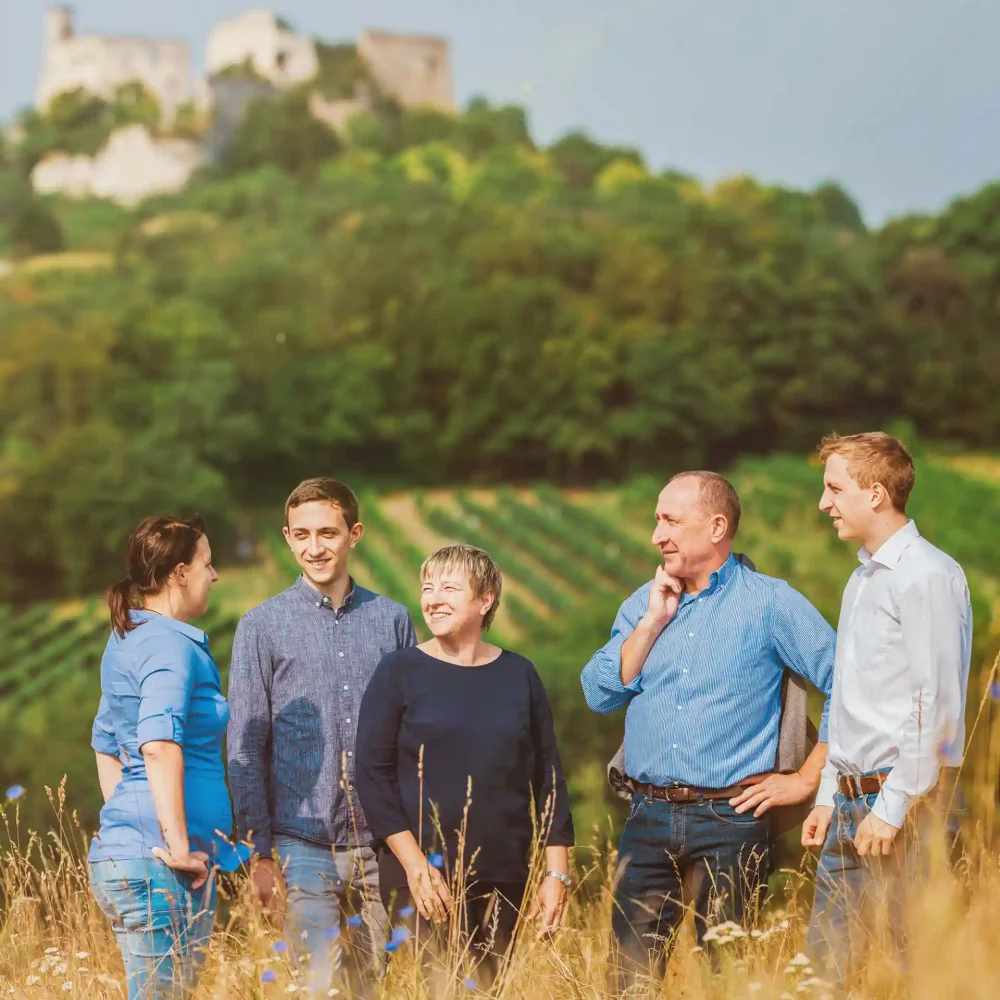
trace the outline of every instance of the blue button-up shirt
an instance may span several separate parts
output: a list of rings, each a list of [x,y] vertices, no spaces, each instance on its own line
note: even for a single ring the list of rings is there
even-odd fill
[[[825,742],[828,705],[834,670],[835,632],[814,607],[786,582],[748,570],[731,555],[700,594],[683,594],[676,616],[655,640],[640,674],[627,686],[621,682],[621,648],[647,610],[651,582],[644,585],[621,605],[608,643],[594,655],[583,671],[582,682],[587,703],[595,712],[608,713],[627,706],[624,747],[626,772],[635,780],[663,786],[673,783],[710,788],[726,788],[749,776],[774,769],[779,735],[782,677],[786,666],[827,694],[819,736]]]
[[[355,790],[355,735],[362,696],[381,658],[396,649],[416,644],[416,635],[406,607],[354,584],[341,608],[335,607],[300,577],[294,585],[247,613],[237,627],[231,661],[229,691],[232,714],[228,732],[229,773],[238,833],[262,855],[269,855],[277,832],[326,845],[347,846],[367,845],[371,839]]]
[[[138,626],[121,638],[112,631],[101,664],[102,697],[92,731],[92,749],[122,760],[122,779],[102,809],[100,830],[91,845],[90,860],[153,858],[151,847],[165,847],[149,787],[141,747],[149,741],[172,741],[182,746],[184,762],[184,799],[190,849],[205,851],[216,861],[227,852],[225,839],[232,833],[232,816],[221,750],[229,713],[205,633],[194,626],[151,612],[139,610],[129,613]]]

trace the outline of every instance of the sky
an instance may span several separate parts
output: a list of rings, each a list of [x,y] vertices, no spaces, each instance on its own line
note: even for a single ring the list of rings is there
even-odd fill
[[[677,168],[710,183],[733,174],[750,174],[763,181],[804,188],[834,179],[850,192],[871,224],[911,211],[934,211],[1000,175],[1000,5],[998,0],[684,0],[419,0],[365,0],[351,4],[326,0],[276,0],[273,9],[300,31],[331,40],[351,40],[365,27],[444,35],[451,41],[455,90],[461,104],[475,94],[526,105],[536,140],[546,143],[572,129],[583,128],[599,140],[636,146],[653,169]],[[81,0],[74,6],[77,31],[185,37],[197,69],[203,68],[205,41],[214,22],[254,6],[253,0]],[[31,103],[40,63],[45,3],[40,0],[0,0],[0,121],[10,121],[20,107]]]

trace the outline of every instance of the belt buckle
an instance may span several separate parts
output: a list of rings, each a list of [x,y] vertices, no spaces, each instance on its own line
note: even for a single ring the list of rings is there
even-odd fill
[[[682,804],[689,803],[696,800],[696,796],[692,789],[678,783],[667,787],[668,799],[672,802]],[[669,794],[673,791],[673,795]]]

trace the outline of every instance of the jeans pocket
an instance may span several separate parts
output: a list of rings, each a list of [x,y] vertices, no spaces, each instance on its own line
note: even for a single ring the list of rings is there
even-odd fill
[[[766,814],[756,818],[752,809],[744,813],[737,813],[734,807],[729,805],[727,800],[708,800],[709,811],[714,818],[727,825],[749,831],[754,830],[761,831],[765,835],[760,839],[769,839],[770,817]]]
[[[93,891],[99,905],[114,927],[130,931],[141,929],[149,926],[151,915],[151,898],[150,883],[147,879],[123,877],[93,881]]]

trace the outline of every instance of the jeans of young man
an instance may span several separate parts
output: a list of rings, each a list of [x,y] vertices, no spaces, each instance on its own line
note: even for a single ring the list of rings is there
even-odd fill
[[[309,982],[325,993],[336,976],[336,988],[349,988],[356,993],[373,984],[381,974],[385,960],[384,948],[388,937],[387,917],[379,895],[378,868],[374,851],[370,847],[348,848],[325,846],[279,833],[274,841],[287,889],[286,934],[293,951],[304,958],[308,954]],[[353,940],[345,968],[343,940],[348,936]]]
[[[216,889],[214,877],[194,892],[190,887],[194,876],[172,870],[158,860],[128,859],[90,863],[90,880],[96,900],[112,924],[124,962],[128,1000],[180,1000],[193,992],[210,941],[216,910]]]
[[[870,947],[901,965],[905,957],[906,897],[926,876],[933,836],[943,834],[945,840],[942,846],[949,856],[954,854],[964,809],[960,791],[953,785],[914,807],[895,839],[890,855],[860,857],[853,843],[859,826],[875,804],[876,794],[849,799],[837,793],[831,821],[817,867],[815,894],[807,938],[807,951],[817,976],[841,987],[860,970]]]
[[[614,893],[612,928],[619,950],[619,987],[626,988],[638,974],[661,977],[676,933],[686,912],[683,900],[684,885],[691,886],[699,946],[709,925],[728,920],[744,923],[754,918],[770,872],[771,841],[768,817],[755,818],[752,812],[738,815],[725,799],[672,803],[635,794],[619,847],[619,876]]]

